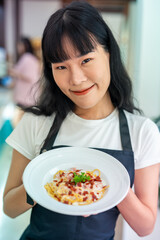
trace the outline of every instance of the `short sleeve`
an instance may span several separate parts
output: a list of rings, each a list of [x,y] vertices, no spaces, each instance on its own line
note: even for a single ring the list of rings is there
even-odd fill
[[[20,121],[16,127],[6,140],[7,144],[8,144],[13,148],[29,159],[31,160],[32,159],[35,157],[35,138],[36,132],[35,134],[36,129],[36,125],[35,116],[31,113],[25,113]]]
[[[138,142],[137,141],[138,148],[137,155],[135,158],[135,169],[139,169],[142,168],[158,163],[160,163],[160,134],[158,128],[154,122],[149,119],[147,119],[144,123],[141,129],[140,128],[139,136],[137,140]]]

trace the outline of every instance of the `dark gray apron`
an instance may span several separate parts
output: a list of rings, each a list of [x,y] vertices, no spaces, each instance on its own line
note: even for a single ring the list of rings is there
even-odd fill
[[[88,217],[78,216],[73,216],[61,214],[51,211],[43,207],[37,204],[32,209],[30,225],[27,228],[19,240],[114,240],[114,232],[116,221],[119,215],[119,211],[117,207],[115,207],[109,210],[96,215],[92,215]],[[130,177],[131,187],[132,187],[134,180],[134,155],[132,149],[130,137],[127,120],[123,110],[119,110],[120,132],[121,139],[122,145],[123,150],[114,150],[93,148],[111,155],[118,160],[124,165],[128,172]],[[49,150],[62,147],[65,145],[52,147],[54,142],[57,134],[52,137],[52,139],[41,149],[41,153],[44,150]],[[28,195],[28,203],[32,204],[32,200]]]

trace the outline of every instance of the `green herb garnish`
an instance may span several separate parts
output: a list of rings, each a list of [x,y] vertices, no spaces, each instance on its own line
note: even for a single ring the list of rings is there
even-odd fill
[[[83,172],[81,172],[81,175],[79,175],[75,172],[73,172],[74,176],[74,179],[73,177],[72,182],[75,182],[76,185],[78,182],[84,182],[91,179],[90,176],[85,175],[85,173]]]

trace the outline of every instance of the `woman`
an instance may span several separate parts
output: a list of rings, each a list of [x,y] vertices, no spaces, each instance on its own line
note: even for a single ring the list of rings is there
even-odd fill
[[[31,43],[30,39],[25,37],[21,37],[17,44],[18,61],[17,62],[13,68],[9,69],[9,74],[12,78],[13,80],[10,85],[9,87],[13,88],[13,99],[16,106],[13,120],[12,122],[14,127],[15,127],[23,115],[24,111],[23,113],[22,107],[26,107],[34,105],[36,102],[37,97],[37,93],[36,82],[39,80],[40,76],[40,62],[39,60],[34,53],[34,50]]]
[[[133,103],[131,82],[122,64],[118,46],[110,30],[95,8],[87,3],[74,2],[54,13],[50,18],[43,33],[42,48],[44,67],[43,89],[37,106],[25,110],[32,113],[26,113],[17,127],[6,141],[14,148],[12,163],[4,194],[4,210],[7,215],[14,218],[32,207],[31,223],[22,235],[21,239],[62,239],[99,240],[104,239],[109,240],[114,239],[114,229],[119,212],[139,236],[144,236],[152,232],[156,219],[158,191],[158,182],[160,155],[160,139],[158,129],[152,121],[132,112],[137,110]],[[48,210],[33,202],[33,206],[26,202],[26,194],[22,180],[22,175],[25,168],[32,159],[44,151],[63,146],[61,145],[90,147],[110,154],[119,160],[126,168],[129,174],[131,182],[131,187],[125,199],[115,207],[102,213],[85,217],[63,215]],[[135,192],[131,189],[134,183]]]
[[[31,43],[29,39],[25,37],[21,37],[17,44],[18,61],[15,66],[11,69],[10,68],[9,73],[12,77],[14,81],[14,89],[13,94],[14,102],[19,106],[29,106],[35,104],[35,99],[34,92],[32,89],[34,84],[39,80],[40,74],[40,63],[37,57],[35,56],[33,48]]]

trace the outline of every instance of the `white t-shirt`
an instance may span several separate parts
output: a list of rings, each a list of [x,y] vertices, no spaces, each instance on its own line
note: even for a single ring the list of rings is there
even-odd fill
[[[81,147],[90,147],[103,148],[115,150],[122,150],[119,127],[119,114],[116,108],[109,116],[103,119],[97,120],[89,120],[83,119],[71,112],[67,116],[63,122],[56,139],[53,146],[60,145],[67,145]],[[125,114],[127,118],[131,140],[133,150],[135,159],[135,169],[143,168],[160,162],[160,134],[156,124],[149,119],[142,116],[132,114],[126,111],[125,110]],[[31,113],[25,113],[23,117],[17,126],[13,131],[6,141],[7,143],[30,160],[36,157],[40,152],[40,150],[52,124],[53,123],[54,115],[48,117],[44,116],[37,116]]]

